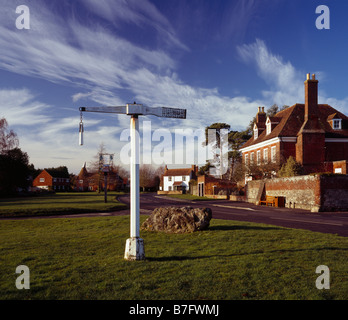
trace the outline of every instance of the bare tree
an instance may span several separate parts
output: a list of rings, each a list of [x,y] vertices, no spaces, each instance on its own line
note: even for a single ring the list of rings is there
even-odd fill
[[[158,187],[160,183],[161,176],[164,172],[164,168],[163,167],[155,168],[151,165],[147,164],[144,164],[140,166],[139,171],[139,182],[141,189],[142,187],[142,191],[146,191],[146,188],[154,189],[158,189]]]
[[[117,172],[120,177],[124,179],[125,178],[127,178],[127,180],[130,176],[129,170],[128,170],[124,167],[118,164],[114,165],[113,166],[113,171]]]
[[[102,166],[103,164],[100,158],[100,155],[104,153],[106,153],[106,149],[104,143],[101,143],[98,148],[97,154],[94,156],[94,160],[91,161],[89,166],[92,173],[96,173],[95,177],[97,181],[94,181],[94,183],[98,185],[98,192],[101,192],[102,186],[102,181],[104,180],[104,176],[102,170]]]
[[[8,128],[8,124],[5,118],[1,118],[0,121],[0,154],[1,154],[10,150],[18,147],[19,143],[19,141],[17,135],[13,130],[9,130]]]

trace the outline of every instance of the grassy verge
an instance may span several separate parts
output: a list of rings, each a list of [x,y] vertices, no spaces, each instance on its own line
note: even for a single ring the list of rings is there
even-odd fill
[[[202,201],[209,200],[217,200],[215,199],[214,199],[206,197],[197,196],[189,194],[169,194],[164,196],[169,197],[175,198],[189,200],[198,200]]]
[[[116,216],[99,218],[16,220],[0,221],[0,299],[156,299],[215,299],[219,300],[260,299],[284,300],[297,299],[348,299],[348,282],[347,259],[348,238],[332,235],[252,223],[218,220],[212,219],[210,230],[189,234],[175,235],[142,231],[141,236],[145,242],[146,261],[129,262],[123,259],[126,240],[129,236],[129,216]],[[19,275],[14,272],[19,265],[27,265],[30,270],[30,290],[16,290],[15,282]],[[318,276],[315,272],[318,265],[327,265],[330,269],[330,290],[318,290],[315,285]],[[147,217],[141,216],[142,221]]]
[[[116,198],[121,193],[112,192],[108,192],[107,203],[104,202],[104,193],[64,193],[47,194],[30,197],[14,198],[0,199],[0,216],[5,217],[35,216],[40,215],[48,215],[72,213],[83,213],[96,212],[115,211],[125,209],[125,205],[117,201]]]

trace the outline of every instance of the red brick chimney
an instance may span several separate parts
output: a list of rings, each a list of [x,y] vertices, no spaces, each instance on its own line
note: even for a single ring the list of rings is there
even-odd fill
[[[318,80],[315,79],[314,73],[311,80],[310,78],[310,74],[307,74],[307,79],[305,82],[305,99],[304,122],[297,135],[296,150],[296,160],[304,166],[306,173],[319,172],[325,160],[325,132],[318,113]]]
[[[264,107],[258,107],[258,112],[256,116],[256,123],[265,123],[266,121],[266,113],[264,111]]]
[[[315,116],[317,115],[318,101],[318,80],[315,79],[315,74],[312,75],[312,79],[310,79],[310,74],[307,74],[307,80],[304,82],[305,86],[305,111],[304,120],[306,121],[312,117],[310,116]]]

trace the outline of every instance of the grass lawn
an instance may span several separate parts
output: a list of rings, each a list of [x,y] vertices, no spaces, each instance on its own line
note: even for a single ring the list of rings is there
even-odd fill
[[[44,194],[32,197],[10,198],[0,199],[0,216],[15,216],[50,215],[55,214],[78,213],[113,211],[121,210],[126,208],[126,206],[116,200],[116,196],[123,193],[108,192],[107,203],[104,202],[104,193],[88,192],[82,193],[62,193]]]
[[[211,299],[221,300],[258,299],[286,300],[295,299],[343,299],[348,300],[348,238],[302,230],[297,230],[261,224],[212,219],[209,230],[188,234],[167,234],[141,231],[141,236],[145,242],[146,261],[124,261],[125,240],[129,237],[129,216],[123,216],[92,218],[5,220],[0,221],[0,299],[124,299],[170,299],[186,300]],[[15,282],[18,275],[15,271],[18,265],[27,265],[30,270],[30,290],[16,290]],[[315,272],[318,265],[327,265],[330,269],[330,290],[317,290],[315,283],[318,276]],[[147,217],[141,216],[142,222]]]
[[[206,200],[217,200],[211,198],[199,196],[188,194],[168,194],[163,196],[169,197],[181,199],[190,200],[201,200],[199,201]]]

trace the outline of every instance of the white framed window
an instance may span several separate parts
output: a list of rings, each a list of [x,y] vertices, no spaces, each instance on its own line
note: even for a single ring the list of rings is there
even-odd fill
[[[333,122],[333,129],[336,130],[340,130],[341,128],[341,121],[343,120],[339,119],[334,119]]]
[[[168,181],[172,181],[172,177],[170,175],[168,178]]]
[[[250,155],[250,164],[252,165],[254,162],[254,153],[253,151]]]
[[[182,181],[186,181],[186,176],[182,176]]]
[[[249,163],[249,155],[247,154],[245,154],[245,165],[248,165]]]
[[[256,158],[257,156],[257,165],[260,165],[261,163],[261,152],[259,149],[257,152]]]
[[[39,182],[45,182],[45,178],[41,178],[40,177]]]
[[[271,160],[272,162],[276,162],[276,146],[272,146],[274,147],[271,147]]]
[[[268,161],[268,148],[265,148],[263,151],[263,159],[264,163],[267,163]]]

